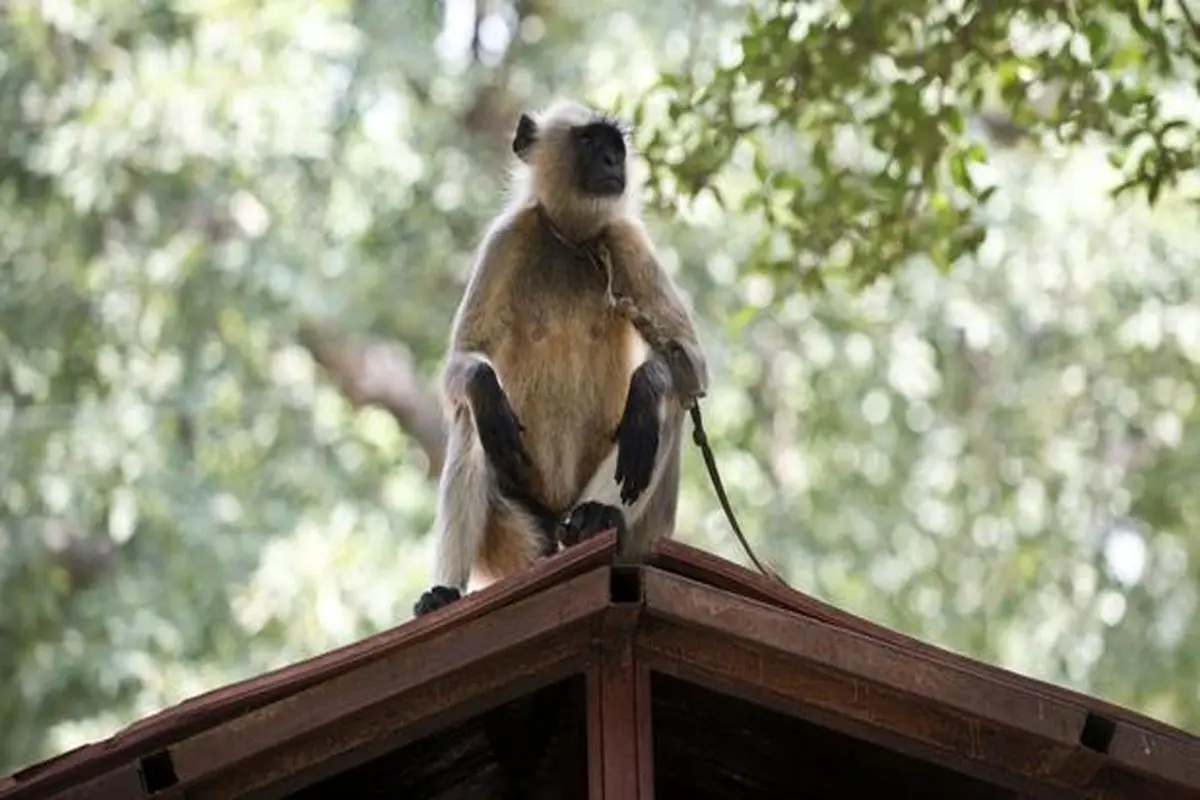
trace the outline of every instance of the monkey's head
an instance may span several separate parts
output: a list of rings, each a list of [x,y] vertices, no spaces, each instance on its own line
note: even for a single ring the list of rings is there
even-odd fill
[[[528,114],[521,114],[511,146],[514,154],[531,171],[531,191],[556,221],[569,227],[600,227],[623,210],[627,196],[629,151],[627,130],[616,120],[575,103],[565,102],[554,105],[536,119]]]

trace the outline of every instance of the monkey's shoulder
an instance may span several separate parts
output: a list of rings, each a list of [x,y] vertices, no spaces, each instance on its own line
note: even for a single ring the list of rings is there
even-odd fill
[[[529,207],[511,212],[498,220],[485,236],[482,248],[486,258],[508,262],[514,260],[525,264],[530,262],[559,261],[582,258],[581,254],[566,244],[540,217],[535,208]]]
[[[657,268],[658,257],[650,236],[643,223],[635,217],[624,217],[613,221],[605,229],[602,240],[614,265],[618,268],[618,273],[638,272]]]
[[[653,247],[650,235],[643,221],[636,216],[624,215],[612,220],[605,228],[604,234],[607,243],[611,246],[639,250],[653,251]]]

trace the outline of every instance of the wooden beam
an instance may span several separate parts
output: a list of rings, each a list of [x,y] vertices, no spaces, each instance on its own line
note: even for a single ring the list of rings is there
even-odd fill
[[[560,678],[556,665],[574,659],[582,662],[595,629],[587,624],[590,618],[598,625],[609,596],[609,568],[602,567],[478,619],[450,628],[418,648],[404,648],[362,667],[172,745],[169,750],[180,785],[187,789],[188,797],[243,798],[300,772],[393,735],[404,726],[429,733],[418,724],[473,699],[477,709],[483,701],[502,702],[498,690],[522,677],[533,677],[542,672]],[[450,676],[480,670],[487,673],[484,680],[456,681]]]
[[[1065,702],[1084,707],[1105,718],[1120,721],[1136,741],[1142,731],[1170,740],[1169,749],[1184,749],[1192,753],[1190,763],[1200,770],[1197,737],[1161,721],[1097,698],[984,663],[870,622],[812,597],[786,587],[742,566],[673,539],[665,539],[656,543],[648,562],[654,567],[743,597],[788,610],[839,628],[894,645],[909,653],[957,670],[969,672],[987,680],[1004,683],[1024,692],[1040,696],[1054,702]]]
[[[599,643],[599,660],[587,672],[589,800],[653,800],[654,790],[649,668],[638,661],[634,651],[633,638],[640,616],[640,602],[615,603],[606,617],[604,634]]]
[[[348,719],[336,728],[296,740],[240,767],[222,773],[187,790],[187,800],[277,800],[384,755],[571,676],[581,674],[587,664],[589,644],[595,636],[594,629],[579,625],[564,630],[543,646],[519,649],[472,665],[443,682],[435,682],[395,696]]]
[[[933,661],[899,647],[652,568],[645,569],[645,617],[635,650],[654,669],[731,693],[883,745],[905,751],[1036,796],[1059,792],[1076,795],[1090,789],[1100,770],[1113,762],[1081,743],[1089,711],[1076,704],[1022,691],[1009,683]],[[1157,771],[1187,781],[1187,764],[1171,769],[1159,763]],[[1196,787],[1184,783],[1175,797],[1192,796]]]
[[[78,785],[70,786],[55,794],[47,795],[55,800],[142,800],[149,795],[144,789],[137,762],[125,763]]]

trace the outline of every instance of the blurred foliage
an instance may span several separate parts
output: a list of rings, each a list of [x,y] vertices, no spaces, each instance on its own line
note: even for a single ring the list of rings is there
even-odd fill
[[[691,70],[668,74],[657,98],[671,122],[656,129],[645,146],[662,206],[707,191],[725,206],[722,172],[753,170],[755,185],[737,193],[736,212],[761,218],[764,232],[755,255],[761,269],[786,284],[821,285],[834,276],[861,285],[919,255],[944,269],[980,246],[988,230],[976,209],[997,187],[978,173],[989,156],[972,120],[988,109],[1003,109],[999,122],[1008,134],[1062,147],[1103,138],[1112,144],[1111,162],[1123,172],[1113,191],[1143,190],[1151,203],[1200,165],[1200,141],[1195,122],[1170,93],[1195,81],[1200,58],[1200,14],[1177,2],[1038,2],[998,3],[934,0],[894,0],[881,15],[878,4],[858,0],[751,3],[746,29],[714,58]]]
[[[301,318],[332,319],[344,334],[403,342],[422,378],[433,376],[479,229],[504,192],[508,137],[517,111],[568,93],[633,115],[665,261],[694,300],[715,363],[706,420],[735,506],[756,547],[799,589],[941,645],[1200,729],[1200,590],[1200,503],[1189,483],[1200,464],[1197,184],[1197,25],[1180,3],[987,3],[895,0],[881,16],[861,2],[736,4],[675,0],[641,12],[609,0],[584,6],[536,0],[394,4],[369,0],[7,2],[0,9],[0,728],[0,767],[9,769],[98,736],[165,704],[401,622],[430,576],[432,496],[425,454],[384,409],[349,402],[296,336]],[[741,559],[695,455],[688,452],[679,538]]]

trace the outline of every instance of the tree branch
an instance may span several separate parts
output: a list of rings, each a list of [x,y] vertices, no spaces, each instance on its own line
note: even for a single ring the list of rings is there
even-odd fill
[[[1184,20],[1196,38],[1200,40],[1200,22],[1189,8],[1187,0],[1179,0],[1179,7]]]
[[[400,342],[377,340],[343,340],[326,327],[312,320],[303,320],[297,338],[335,382],[345,397],[356,407],[370,406],[380,408],[391,414],[403,430],[415,440],[425,453],[430,477],[436,477],[443,466],[446,443],[446,428],[439,397],[417,373],[411,351]]]

